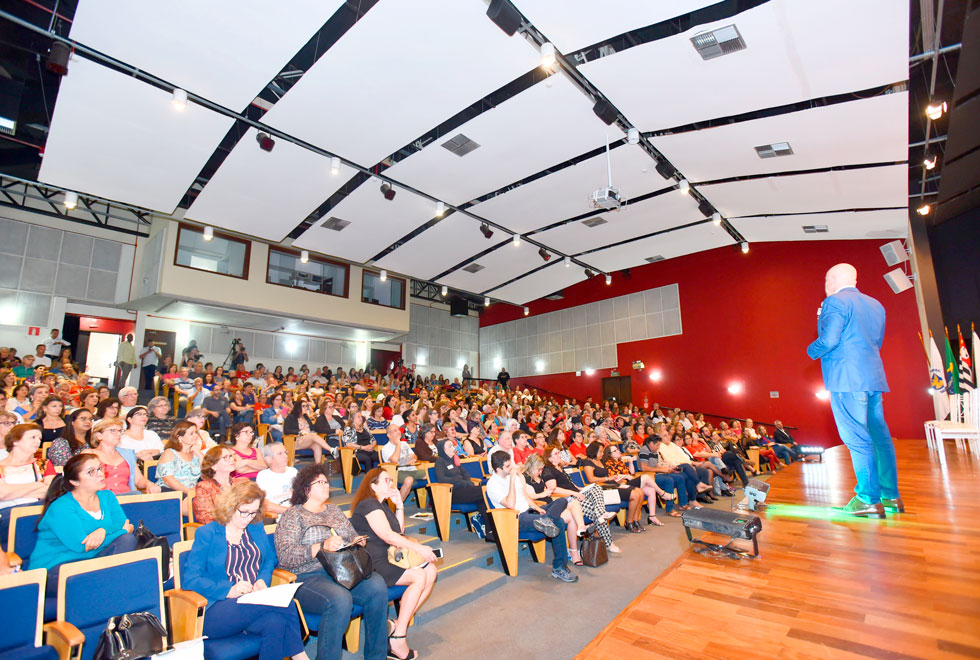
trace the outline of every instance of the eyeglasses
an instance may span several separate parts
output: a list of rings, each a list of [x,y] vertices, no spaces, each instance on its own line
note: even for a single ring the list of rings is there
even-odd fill
[[[311,487],[315,485],[327,485],[329,484],[328,480],[324,479],[319,479],[312,481],[310,484]]]
[[[11,426],[15,425],[15,422],[11,421],[0,421],[0,426]]]
[[[258,508],[254,510],[249,510],[237,509],[236,512],[239,515],[244,518],[251,518],[255,516],[260,512]]]
[[[93,477],[100,473],[105,474],[105,468],[104,464],[99,466],[85,471],[84,474],[89,477]]]

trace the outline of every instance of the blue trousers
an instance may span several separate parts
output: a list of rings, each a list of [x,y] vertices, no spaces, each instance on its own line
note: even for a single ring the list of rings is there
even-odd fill
[[[772,443],[767,446],[772,449],[779,459],[788,464],[793,463],[793,452],[786,446],[776,443]]]
[[[261,636],[259,660],[278,660],[298,654],[304,649],[298,612],[294,603],[284,608],[263,605],[241,604],[235,599],[225,599],[213,603],[206,610],[203,628],[203,634],[213,639],[228,637],[244,632]]]
[[[676,492],[676,501],[679,506],[686,506],[689,502],[685,479],[681,474],[675,473],[656,473],[654,476],[656,484],[663,490],[668,493]],[[673,509],[674,501],[667,501],[665,504],[665,509],[669,514]]]
[[[881,392],[831,392],[831,406],[841,439],[849,449],[857,482],[855,493],[865,503],[878,503],[882,498],[895,499],[899,497],[897,482],[897,469],[895,451],[891,436],[884,418]]]
[[[379,573],[374,573],[350,590],[338,585],[323,569],[299,575],[296,580],[303,583],[295,595],[306,613],[319,613],[321,617],[317,631],[317,651],[316,660],[340,660],[342,656],[342,639],[350,618],[353,604],[360,605],[364,610],[362,621],[364,656],[365,660],[383,660],[387,655],[387,588],[384,580]]]
[[[544,516],[551,518],[561,532],[550,540],[553,553],[553,570],[566,566],[568,559],[567,542],[565,533],[566,525],[561,516],[567,506],[567,499],[561,498],[551,502],[545,510]],[[534,520],[542,516],[529,510],[518,515],[518,530],[523,532],[536,531],[533,525]]]

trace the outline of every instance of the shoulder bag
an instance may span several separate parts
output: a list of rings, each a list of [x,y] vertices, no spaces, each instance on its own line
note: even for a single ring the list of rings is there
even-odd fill
[[[106,628],[99,636],[93,660],[136,660],[149,657],[163,651],[167,633],[157,616],[150,612],[138,612],[109,618]]]
[[[608,553],[604,542],[598,534],[594,532],[588,536],[579,539],[578,546],[581,558],[584,565],[590,567],[597,567],[608,562]]]
[[[365,548],[360,545],[353,545],[335,552],[329,552],[322,549],[315,556],[329,576],[338,584],[348,590],[352,589],[364,579],[370,576],[373,571],[373,564],[370,556]]]
[[[144,521],[141,520],[133,533],[137,540],[137,549],[155,548],[159,547],[162,553],[161,572],[164,583],[171,578],[171,550],[168,538],[157,536],[145,526]]]

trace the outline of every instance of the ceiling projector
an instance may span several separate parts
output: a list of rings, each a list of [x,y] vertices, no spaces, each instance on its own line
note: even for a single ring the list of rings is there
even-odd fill
[[[600,208],[613,211],[619,210],[621,203],[620,195],[618,189],[611,187],[604,187],[593,192],[591,200],[591,204],[593,208]]]

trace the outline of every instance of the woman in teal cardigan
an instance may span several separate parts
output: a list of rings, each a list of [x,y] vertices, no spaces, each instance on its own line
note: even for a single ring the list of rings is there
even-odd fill
[[[238,603],[239,596],[269,587],[276,562],[275,551],[262,525],[252,522],[260,512],[266,494],[251,480],[234,484],[218,498],[215,509],[215,520],[196,531],[191,551],[181,568],[183,588],[204,596],[208,601],[203,628],[204,635],[211,639],[220,639],[243,633],[261,636],[259,660],[281,660],[286,656],[296,660],[308,660],[303,644],[298,612],[293,604],[283,608],[270,606]]]
[[[61,475],[55,477],[46,495],[42,514],[37,525],[38,535],[36,545],[29,559],[30,569],[44,568],[48,569],[47,592],[51,596],[57,593],[59,567],[65,563],[136,550],[137,540],[132,533],[134,528],[125,515],[116,497],[111,491],[105,490],[105,478],[99,458],[92,453],[81,453],[68,460]]]

